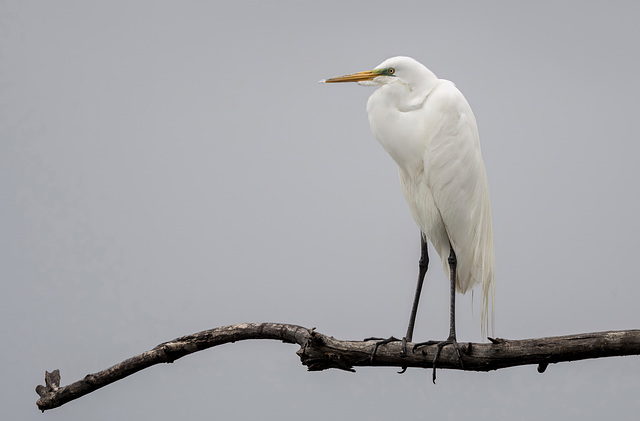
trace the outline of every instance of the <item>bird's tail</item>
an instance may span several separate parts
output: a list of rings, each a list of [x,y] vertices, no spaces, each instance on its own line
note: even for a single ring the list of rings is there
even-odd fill
[[[477,225],[471,241],[471,246],[466,249],[474,251],[470,256],[463,253],[456,253],[458,258],[458,264],[456,276],[456,290],[463,294],[481,284],[482,305],[481,318],[481,332],[484,339],[489,332],[493,335],[495,330],[495,311],[494,307],[495,291],[494,262],[494,249],[490,209],[487,203],[484,214],[481,219],[483,223]],[[446,274],[448,270],[446,259],[442,259]],[[458,249],[457,244],[452,244],[454,250]]]
[[[495,335],[495,287],[494,264],[494,251],[493,238],[490,219],[489,220],[489,228],[484,240],[485,244],[483,245],[484,255],[482,259],[482,278],[481,282],[482,294],[481,331],[483,339],[487,336],[490,326],[491,336]]]

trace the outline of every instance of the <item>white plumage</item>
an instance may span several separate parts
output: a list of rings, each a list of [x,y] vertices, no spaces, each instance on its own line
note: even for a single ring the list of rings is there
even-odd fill
[[[468,102],[452,82],[438,78],[422,64],[409,57],[394,57],[383,62],[373,70],[329,79],[325,83],[354,81],[364,85],[379,86],[366,103],[372,133],[397,164],[403,193],[416,223],[439,254],[447,274],[451,271],[448,260],[452,248],[457,259],[455,290],[463,294],[480,283],[482,290],[482,331],[484,335],[490,322],[493,330],[494,254],[489,193],[486,172],[482,158],[476,121]]]

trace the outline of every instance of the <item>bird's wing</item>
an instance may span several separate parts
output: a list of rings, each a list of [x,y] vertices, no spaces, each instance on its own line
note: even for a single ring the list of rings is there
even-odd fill
[[[476,122],[470,107],[460,91],[451,83],[438,85],[431,94],[429,100],[430,110],[436,110],[439,114],[428,129],[430,138],[424,161],[427,182],[432,192],[435,204],[442,217],[448,237],[457,257],[457,290],[464,293],[479,283],[483,285],[483,323],[487,320],[487,314],[489,295],[493,296],[494,274],[494,254],[489,193],[486,173],[481,153]],[[448,256],[448,245],[440,244],[442,250],[438,250],[445,264],[445,272],[449,273],[444,256]]]

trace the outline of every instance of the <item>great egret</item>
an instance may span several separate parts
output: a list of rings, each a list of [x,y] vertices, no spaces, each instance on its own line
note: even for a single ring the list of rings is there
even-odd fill
[[[451,344],[462,362],[457,343],[455,325],[455,291],[463,294],[478,284],[482,285],[482,335],[486,332],[490,319],[492,330],[494,323],[494,252],[488,182],[482,157],[476,120],[468,102],[452,82],[441,79],[416,60],[408,57],[394,57],[383,62],[375,69],[332,78],[321,81],[326,83],[355,82],[362,85],[380,87],[370,96],[366,107],[372,133],[397,164],[403,193],[414,219],[421,231],[421,255],[418,282],[406,336],[402,339],[405,353],[407,342],[411,342],[422,285],[428,267],[427,238],[438,253],[451,282],[450,295],[450,334],[445,341],[437,342],[437,352],[433,363],[435,383],[435,368],[438,356],[445,345]],[[378,344],[383,344],[397,339],[391,338]]]

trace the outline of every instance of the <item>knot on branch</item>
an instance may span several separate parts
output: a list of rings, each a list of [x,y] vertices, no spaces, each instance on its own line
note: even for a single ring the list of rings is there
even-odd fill
[[[320,371],[332,368],[335,368],[351,372],[355,372],[350,363],[344,358],[343,354],[334,351],[330,348],[326,346],[326,342],[323,335],[318,333],[311,329],[307,340],[296,353],[300,358],[303,365],[307,366],[308,371]]]

